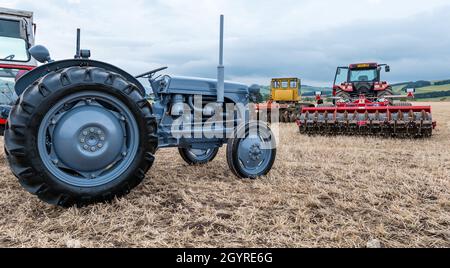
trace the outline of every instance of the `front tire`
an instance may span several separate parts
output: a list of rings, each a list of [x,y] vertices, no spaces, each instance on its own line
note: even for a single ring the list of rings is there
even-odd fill
[[[239,178],[248,179],[255,179],[259,177],[267,175],[271,170],[276,158],[276,145],[275,138],[269,127],[265,124],[261,123],[252,122],[237,128],[234,134],[234,138],[229,139],[227,147],[227,161],[231,171]]]
[[[13,107],[5,134],[5,149],[13,173],[25,189],[47,203],[67,207],[75,205],[84,206],[99,202],[109,201],[127,194],[141,182],[152,165],[157,147],[156,122],[150,105],[141,94],[138,88],[119,75],[101,68],[85,67],[71,67],[57,72],[52,72],[29,86],[21,96],[17,104]]]
[[[187,164],[192,165],[204,165],[214,160],[218,153],[219,149],[217,146],[216,148],[204,149],[195,149],[179,148],[179,153],[182,158]]]

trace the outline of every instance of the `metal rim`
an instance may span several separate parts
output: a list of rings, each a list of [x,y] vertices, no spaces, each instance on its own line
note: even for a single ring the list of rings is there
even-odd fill
[[[40,157],[48,171],[58,179],[70,185],[78,187],[94,187],[103,185],[115,180],[129,168],[137,153],[139,145],[139,127],[130,109],[120,100],[108,94],[97,91],[85,91],[70,95],[59,101],[48,111],[41,122],[38,132],[38,150]]]
[[[187,152],[189,156],[193,159],[197,161],[206,161],[210,159],[214,153],[214,150],[216,150],[211,148],[209,149],[188,149]]]
[[[270,162],[273,153],[272,146],[270,141],[272,137],[263,134],[259,129],[257,133],[250,133],[244,138],[240,140],[237,148],[238,160],[241,169],[247,173],[252,175],[256,175],[262,173]]]

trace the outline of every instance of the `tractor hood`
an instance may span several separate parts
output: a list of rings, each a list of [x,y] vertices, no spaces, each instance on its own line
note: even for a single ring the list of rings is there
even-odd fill
[[[192,94],[209,95],[215,95],[217,87],[217,79],[198,78],[192,77],[170,76],[166,76],[161,79],[166,82],[165,90],[168,93],[181,93],[185,94],[188,93]],[[244,84],[226,81],[225,84],[225,93],[248,94],[248,86]]]

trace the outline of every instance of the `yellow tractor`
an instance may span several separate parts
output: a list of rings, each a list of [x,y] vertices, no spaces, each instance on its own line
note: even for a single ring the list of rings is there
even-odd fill
[[[272,112],[275,108],[279,110],[280,122],[287,123],[296,122],[297,119],[301,112],[302,107],[306,106],[309,107],[314,105],[307,103],[301,103],[301,80],[298,78],[274,78],[271,82],[271,94],[269,100],[266,102],[258,105],[258,110],[261,112],[267,112],[267,117],[270,121]]]
[[[288,103],[299,102],[301,99],[300,93],[301,85],[301,80],[297,78],[273,78],[271,84],[271,100],[275,102],[284,103]]]

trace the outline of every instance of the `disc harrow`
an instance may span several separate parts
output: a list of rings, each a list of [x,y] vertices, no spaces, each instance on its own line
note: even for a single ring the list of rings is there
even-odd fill
[[[353,106],[343,106],[307,108],[303,108],[301,115],[297,123],[302,134],[313,135],[351,135],[374,136],[401,138],[422,138],[431,137],[436,124],[432,119],[431,107],[427,106]]]

